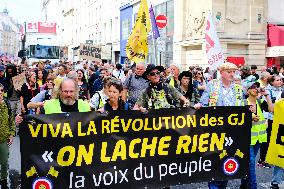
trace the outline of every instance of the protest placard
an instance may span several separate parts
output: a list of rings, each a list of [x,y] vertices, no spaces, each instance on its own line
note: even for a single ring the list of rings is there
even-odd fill
[[[25,73],[22,73],[16,76],[12,77],[13,85],[16,91],[17,90],[21,90],[22,85],[26,82],[26,78]]]
[[[93,61],[101,61],[101,49],[102,48],[98,47],[92,45],[86,44],[80,44],[79,57],[79,58],[88,60]]]
[[[269,146],[267,153],[266,162],[270,164],[278,166],[284,168],[284,119],[283,115],[284,107],[284,99],[281,99],[275,103],[274,110],[274,116],[271,134]]]

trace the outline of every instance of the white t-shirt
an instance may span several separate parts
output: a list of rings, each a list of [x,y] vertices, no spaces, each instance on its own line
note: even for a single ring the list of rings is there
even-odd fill
[[[108,98],[108,97],[103,91],[103,90],[96,92],[93,96],[90,101],[90,107],[93,109],[97,110],[102,107],[99,107],[100,103],[100,100],[102,100],[102,103],[105,104],[106,104],[106,102]]]
[[[113,70],[112,75],[118,79],[120,79],[122,83],[125,81],[125,77],[124,72],[121,68],[121,70],[115,70],[117,69]]]

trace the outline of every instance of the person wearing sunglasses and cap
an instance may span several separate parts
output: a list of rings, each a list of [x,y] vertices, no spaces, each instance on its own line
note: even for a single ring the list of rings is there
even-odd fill
[[[176,88],[170,85],[163,82],[162,81],[160,77],[161,72],[165,69],[161,66],[156,66],[153,64],[149,64],[147,67],[146,71],[144,72],[142,76],[143,78],[148,80],[149,82],[149,86],[145,89],[143,90],[141,95],[139,97],[133,109],[144,111],[149,110],[147,109],[152,109],[171,108],[180,106],[178,102],[182,100],[183,106],[185,106],[186,107],[190,105],[189,100],[184,97]]]
[[[200,99],[200,102],[194,105],[195,110],[196,109],[200,109],[201,107],[228,106],[243,106],[243,93],[242,86],[234,82],[235,78],[235,73],[238,68],[235,64],[229,62],[225,62],[218,67],[218,69],[220,73],[220,79],[215,79],[211,81],[207,84],[205,89]],[[223,181],[213,180],[215,181],[210,181],[208,184],[209,189],[225,189],[227,186],[228,180],[221,180]]]
[[[256,175],[255,171],[256,162],[255,164],[255,159],[258,152],[262,143],[267,143],[266,120],[263,111],[268,112],[273,112],[273,105],[267,91],[260,88],[260,83],[256,81],[256,77],[251,76],[243,83],[243,87],[248,96],[248,98],[244,101],[244,105],[249,105],[252,113],[252,119],[251,136],[250,151],[249,172],[249,176],[242,179],[240,189],[257,189]],[[264,96],[265,100],[259,97]]]

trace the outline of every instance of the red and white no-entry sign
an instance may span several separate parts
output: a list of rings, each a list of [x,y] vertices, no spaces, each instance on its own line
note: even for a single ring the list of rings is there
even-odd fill
[[[159,28],[164,28],[167,24],[167,17],[164,15],[158,15],[156,18],[156,23]]]

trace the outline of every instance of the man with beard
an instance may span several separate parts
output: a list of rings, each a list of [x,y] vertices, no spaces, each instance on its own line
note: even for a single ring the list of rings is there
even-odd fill
[[[55,113],[70,112],[86,112],[90,111],[90,107],[88,102],[80,99],[78,99],[79,95],[79,88],[77,83],[72,79],[64,79],[60,85],[58,91],[57,97],[56,99],[52,99],[45,102],[44,105],[42,113],[49,114]]]
[[[41,112],[43,114],[50,114],[68,112],[86,112],[91,111],[89,103],[80,99],[78,99],[79,95],[79,88],[77,82],[72,79],[67,78],[62,81],[62,82],[59,87],[57,95],[57,98],[45,101],[43,108]],[[16,124],[19,124],[23,121],[23,117],[20,115],[16,115],[15,120]]]

